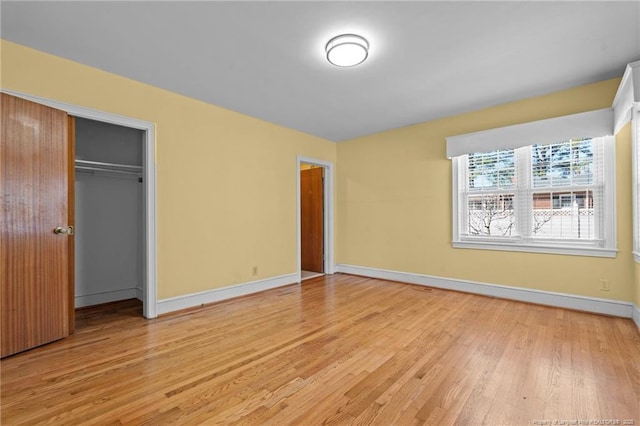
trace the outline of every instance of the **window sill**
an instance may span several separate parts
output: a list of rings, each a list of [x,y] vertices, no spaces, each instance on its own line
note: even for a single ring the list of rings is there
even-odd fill
[[[538,244],[523,244],[499,242],[491,241],[492,242],[476,241],[455,241],[451,243],[454,248],[475,249],[537,253],[584,256],[596,257],[615,258],[617,254],[617,250],[613,249],[586,247],[573,247]],[[640,261],[640,256],[635,255],[636,261]]]
[[[640,263],[640,252],[638,252],[634,251],[633,253],[634,259],[636,263]]]

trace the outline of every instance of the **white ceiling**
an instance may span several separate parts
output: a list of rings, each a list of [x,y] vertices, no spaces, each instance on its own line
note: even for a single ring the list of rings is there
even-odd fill
[[[347,139],[623,75],[626,64],[640,59],[640,1],[614,2],[415,2],[348,2],[304,1],[214,2],[210,1],[74,2],[1,1],[1,38],[250,115],[337,142]],[[329,38],[342,33],[356,33],[368,38],[371,47],[368,61],[354,68],[338,68],[326,62],[324,47]]]

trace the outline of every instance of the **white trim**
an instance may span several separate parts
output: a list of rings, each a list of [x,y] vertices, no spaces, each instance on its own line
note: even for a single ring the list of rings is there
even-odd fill
[[[146,222],[145,239],[146,254],[145,258],[143,291],[145,295],[143,299],[143,313],[146,318],[155,318],[157,314],[157,233],[156,211],[157,207],[156,198],[157,191],[156,186],[155,143],[155,124],[150,122],[100,111],[85,107],[65,103],[15,91],[0,88],[1,92],[64,111],[73,116],[95,120],[127,127],[143,130],[145,135],[143,151],[144,175],[144,193]]]
[[[451,158],[476,152],[488,152],[500,149],[514,149],[537,144],[548,144],[575,138],[590,137],[592,138],[613,135],[613,110],[609,108],[602,109],[513,125],[465,134],[446,137],[447,158]]]
[[[585,247],[577,247],[554,245],[519,244],[513,243],[502,243],[493,241],[489,242],[481,241],[452,241],[452,248],[479,249],[502,251],[527,252],[566,255],[615,258],[617,255],[617,249],[612,249]]]
[[[604,216],[603,225],[603,232],[600,237],[604,239],[606,247],[602,248],[615,255],[617,244],[617,214],[616,191],[617,187],[616,180],[616,149],[615,136],[603,138],[603,160],[602,164],[603,168],[603,197],[604,207],[601,212]]]
[[[75,296],[75,309],[88,306],[106,303],[117,301],[137,298],[140,299],[139,294],[136,288],[131,288],[127,289],[117,290],[94,294]]]
[[[628,318],[632,318],[634,305],[629,302],[589,297],[569,294],[478,282],[418,274],[351,265],[338,264],[336,268],[337,272],[420,285],[483,295],[544,305]]]
[[[633,220],[632,224],[633,240],[633,248],[634,258],[636,262],[640,262],[640,194],[638,193],[640,185],[640,103],[633,104],[633,111],[631,117],[632,151],[632,204]]]
[[[298,155],[296,158],[296,210],[297,266],[296,270],[298,275],[297,282],[301,282],[301,218],[300,179],[301,164],[309,164],[324,167],[324,182],[323,186],[324,200],[324,270],[325,274],[333,274],[335,269],[334,252],[334,207],[333,203],[334,197],[334,167],[332,162],[316,159],[309,157]]]
[[[297,283],[298,274],[293,273],[274,277],[210,290],[159,300],[157,304],[157,311],[159,315],[180,310],[199,306],[267,290],[288,285]]]
[[[637,305],[633,305],[633,309],[632,318],[637,327],[640,329],[640,309]]]
[[[631,118],[631,112],[634,102],[640,102],[640,60],[627,65],[623,76],[612,104],[614,115],[613,119],[614,123],[614,134],[618,132]]]
[[[452,172],[452,223],[453,241],[460,237],[460,217],[462,217],[459,208],[468,208],[462,203],[460,203],[460,196],[459,183],[461,179],[460,173],[467,170],[460,166],[461,157],[454,157],[451,162]],[[466,215],[466,209],[464,213]]]

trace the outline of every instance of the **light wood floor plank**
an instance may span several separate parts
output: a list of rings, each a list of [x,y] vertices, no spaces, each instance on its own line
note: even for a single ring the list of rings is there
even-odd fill
[[[140,302],[128,301],[78,311],[75,336],[1,360],[1,424],[101,425],[105,424],[158,425],[164,424],[309,425],[321,424],[380,425],[479,425],[483,424],[532,425],[534,421],[575,420],[590,422],[612,420],[640,426],[640,334],[631,320],[591,314],[341,274],[307,280],[301,285],[289,286],[149,320],[142,319]]]

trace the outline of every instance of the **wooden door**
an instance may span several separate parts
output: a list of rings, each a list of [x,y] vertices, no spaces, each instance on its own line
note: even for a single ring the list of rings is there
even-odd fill
[[[303,270],[322,273],[324,272],[324,208],[323,167],[318,167],[305,170],[301,170],[301,192],[300,196],[301,202],[301,265]]]
[[[68,189],[69,151],[66,112],[61,111],[1,93],[1,116],[2,125],[0,145],[0,202],[1,206],[0,225],[1,346],[0,350],[2,358],[67,336],[69,331],[69,235],[53,232],[56,227],[63,228],[57,232],[66,232],[68,224]]]

